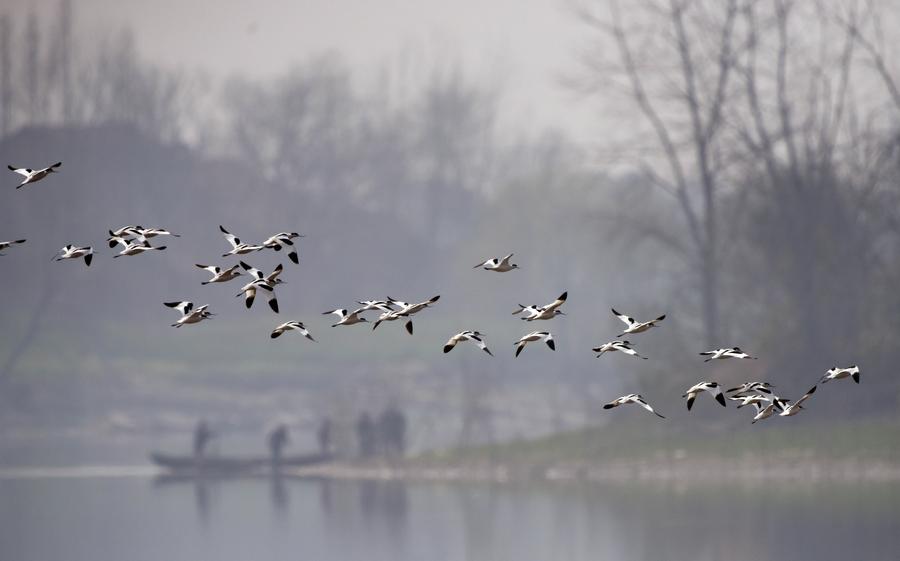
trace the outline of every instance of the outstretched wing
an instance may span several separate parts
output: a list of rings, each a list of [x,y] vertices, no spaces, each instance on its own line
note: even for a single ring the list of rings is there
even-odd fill
[[[614,309],[611,308],[612,313],[629,327],[630,327],[636,323],[634,319],[624,314],[621,314]]]
[[[226,239],[233,248],[236,248],[241,243],[240,239],[235,236],[229,232],[221,225],[219,227],[221,232],[222,232]]]

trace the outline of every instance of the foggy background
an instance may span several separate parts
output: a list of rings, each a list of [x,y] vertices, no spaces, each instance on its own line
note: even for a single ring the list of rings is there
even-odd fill
[[[669,3],[463,2],[265,2],[234,8],[207,1],[144,3],[65,1],[7,3],[0,25],[0,155],[15,166],[40,167],[62,160],[61,174],[15,192],[19,177],[9,171],[0,211],[0,239],[29,239],[0,258],[3,307],[0,346],[0,438],[11,451],[37,440],[81,438],[140,443],[171,436],[183,440],[200,416],[224,431],[223,448],[260,448],[264,429],[280,418],[293,426],[301,448],[320,419],[328,415],[345,442],[359,413],[395,406],[409,415],[408,443],[413,451],[509,440],[609,422],[652,423],[655,419],[601,417],[601,405],[624,393],[640,392],[675,425],[749,431],[749,416],[702,407],[688,415],[679,396],[698,380],[768,380],[796,399],[833,366],[861,365],[862,381],[817,394],[797,425],[896,418],[900,386],[893,366],[900,356],[898,152],[897,5],[890,2],[698,2],[670,11]],[[193,264],[234,265],[218,224],[251,243],[283,230],[301,232],[299,267],[268,250],[243,258],[263,271],[285,263],[278,316],[259,303],[248,311],[235,296],[240,283],[200,286],[208,275]],[[442,300],[415,317],[412,338],[396,323],[333,328],[322,312],[374,297],[421,301],[438,294]],[[128,224],[165,227],[183,236],[155,241],[165,252],[114,260],[104,241],[107,230]],[[642,320],[668,314],[658,329],[630,338],[647,362],[612,354],[597,360],[590,349],[622,332],[610,306]],[[566,316],[536,325],[509,315],[519,304],[544,304],[567,290]],[[176,330],[164,300],[210,304],[215,320]],[[449,336],[464,329],[485,331],[494,359],[464,344],[446,356],[439,350]],[[734,344],[761,358],[704,365],[697,352]],[[512,342],[536,328],[553,331],[558,352],[534,344],[514,359]],[[67,243],[95,246],[95,263],[50,262],[53,252]],[[273,342],[267,335],[276,324],[295,319],[306,323],[319,344],[290,335]],[[475,263],[512,252],[523,269],[500,275],[471,269]],[[140,463],[144,447],[126,457]]]

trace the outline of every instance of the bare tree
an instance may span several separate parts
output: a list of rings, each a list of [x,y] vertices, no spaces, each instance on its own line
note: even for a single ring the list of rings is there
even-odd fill
[[[46,97],[40,79],[41,66],[40,61],[40,30],[38,24],[38,19],[33,11],[28,15],[24,39],[24,55],[22,71],[22,84],[24,84],[23,98],[27,100],[27,105],[25,110],[28,124],[34,124],[38,122],[41,114],[44,110],[44,101]]]
[[[683,0],[658,0],[642,3],[634,21],[626,23],[617,0],[608,0],[609,17],[600,17],[587,7],[578,11],[579,17],[593,29],[612,41],[617,53],[612,72],[623,79],[622,85],[648,125],[663,157],[661,164],[641,159],[639,163],[652,181],[674,196],[688,229],[690,241],[689,265],[699,270],[705,338],[710,346],[716,344],[721,330],[720,306],[718,197],[725,168],[721,143],[726,122],[723,117],[731,94],[736,53],[735,28],[739,8],[736,0],[710,4]],[[655,38],[645,41],[643,51],[634,47],[638,18],[650,21]],[[586,65],[590,80],[596,83],[594,74],[608,74],[610,68],[589,58]]]

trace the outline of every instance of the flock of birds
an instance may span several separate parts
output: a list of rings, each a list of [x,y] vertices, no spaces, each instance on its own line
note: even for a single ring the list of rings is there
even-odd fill
[[[724,391],[716,381],[702,381],[692,386],[682,395],[689,411],[700,394],[708,393],[724,408],[728,400],[738,402],[737,409],[752,405],[756,411],[752,423],[774,416],[789,417],[796,415],[804,409],[803,404],[814,394],[819,383],[849,378],[858,384],[860,380],[860,368],[855,366],[830,368],[816,385],[795,401],[775,395],[773,385],[767,382],[748,382]],[[322,313],[335,316],[339,319],[332,327],[371,323],[374,329],[384,322],[402,321],[408,333],[413,334],[412,316],[435,304],[440,299],[439,294],[423,302],[409,303],[392,298],[358,301],[360,307],[352,311],[336,309]],[[267,274],[242,261],[228,268],[213,265],[195,264],[213,276],[201,285],[226,283],[247,273],[249,280],[235,296],[244,296],[246,308],[251,308],[258,293],[265,296],[272,311],[279,314],[276,287],[284,282],[280,277],[284,269],[281,264]],[[123,247],[114,257],[133,256],[148,252],[165,250],[167,246],[152,246],[150,240],[162,236],[180,237],[165,229],[130,225],[109,231],[107,242],[110,248]],[[219,229],[231,248],[222,257],[241,256],[269,249],[278,252],[284,250],[292,263],[299,264],[299,256],[293,240],[304,236],[295,232],[279,232],[258,244],[246,243],[220,225]],[[566,291],[547,305],[520,305],[511,313],[528,322],[551,320],[565,313],[560,309],[566,302],[568,296]],[[182,315],[172,326],[177,328],[202,322],[214,316],[207,305],[195,306],[191,301],[174,301],[163,303]],[[665,320],[666,314],[647,321],[639,321],[612,308],[612,314],[627,326],[617,337],[644,333]],[[450,337],[442,349],[445,354],[468,340],[493,357],[482,332],[465,330]],[[630,341],[616,338],[593,349],[598,358],[606,353],[618,352],[641,359],[648,359],[637,353]],[[56,253],[55,260],[82,259],[90,267],[94,252],[93,247],[68,244]],[[544,342],[551,350],[556,351],[553,335],[548,331],[532,331],[515,342],[515,357],[519,356],[529,343]],[[736,346],[701,352],[705,362],[729,359],[757,359]],[[17,189],[41,180],[58,170],[61,162],[42,169],[7,167],[25,178]],[[510,262],[513,253],[502,257],[485,260],[472,268],[501,273],[517,270],[519,265]],[[604,405],[604,409],[611,409],[622,405],[635,404],[664,419],[640,394],[627,394]],[[289,331],[295,331],[311,341],[316,341],[302,321],[288,321],[276,326],[269,336],[274,339]],[[0,254],[15,245],[26,243],[25,239],[0,242]],[[368,313],[376,313],[378,318],[371,322],[364,316]]]

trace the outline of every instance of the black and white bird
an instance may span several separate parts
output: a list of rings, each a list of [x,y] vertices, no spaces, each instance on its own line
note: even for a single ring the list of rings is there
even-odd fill
[[[139,231],[144,228],[139,225],[127,225],[114,230],[109,230],[110,238],[118,237],[119,238],[126,238],[135,235],[134,233]],[[111,243],[110,248],[115,247],[115,243]]]
[[[118,237],[111,238],[117,243],[121,243],[125,247],[118,254],[113,256],[115,258],[123,256],[132,256],[155,250],[165,250],[167,246],[151,246],[147,239],[142,236],[128,241]]]
[[[552,335],[550,332],[540,331],[534,331],[524,336],[513,344],[517,346],[515,354],[517,358],[527,344],[531,342],[544,341],[551,350],[555,351],[555,343]]]
[[[666,418],[654,410],[644,399],[640,394],[629,394],[618,398],[604,405],[602,409],[611,409],[622,405],[631,404],[637,404],[645,409],[661,418]]]
[[[57,169],[63,164],[59,162],[57,163],[45,168],[36,170],[29,168],[17,168],[11,165],[8,165],[8,169],[25,177],[24,181],[20,184],[16,186],[16,190],[29,184],[34,183],[43,179],[51,173],[55,173]]]
[[[140,226],[136,226],[131,228],[130,232],[137,237],[142,237],[146,239],[151,239],[158,236],[165,236],[180,237],[180,235],[171,232],[166,229],[153,227],[149,228],[144,228]]]
[[[205,285],[213,283],[220,283],[227,282],[237,277],[241,276],[240,265],[235,265],[230,268],[226,269],[216,266],[210,266],[199,264],[195,264],[196,267],[210,272],[213,276],[210,280],[202,281],[200,285]]]
[[[596,353],[598,353],[596,358],[600,358],[605,353],[619,351],[625,354],[646,360],[647,358],[640,355],[631,347],[631,343],[626,340],[614,340],[592,349]]]
[[[778,416],[789,417],[799,414],[804,408],[801,404],[805,401],[816,391],[817,386],[813,386],[810,390],[795,402],[791,403],[789,401]]]
[[[774,401],[764,406],[762,403],[753,403],[756,413],[752,420],[751,424],[754,424],[758,421],[763,420],[770,417],[774,415],[776,411],[777,405]]]
[[[470,331],[463,331],[452,336],[443,347],[443,352],[446,353],[450,352],[458,343],[465,341],[472,341],[481,349],[489,355],[493,356],[492,352],[488,349],[484,340],[484,334],[477,331]]]
[[[412,321],[409,317],[423,310],[436,302],[440,299],[440,295],[436,295],[430,299],[423,302],[413,304],[401,301],[388,297],[387,300],[390,304],[397,307],[397,310],[387,311],[382,313],[373,325],[373,330],[379,326],[384,321],[395,321],[404,318],[408,318],[404,325],[409,334],[413,335],[413,325]]]
[[[726,405],[726,401],[724,396],[718,383],[716,382],[703,381],[689,388],[686,393],[681,396],[686,399],[687,409],[691,410],[694,401],[699,394],[703,392],[709,392],[724,408]]]
[[[183,316],[177,322],[170,325],[173,327],[180,327],[183,325],[198,323],[215,315],[207,310],[208,306],[204,305],[194,309],[192,302],[186,301],[178,302],[164,302],[165,306],[178,310]]]
[[[767,396],[762,394],[752,394],[748,395],[738,395],[726,398],[729,400],[741,402],[737,407],[739,409],[745,406],[749,405],[769,403],[771,399]]]
[[[849,377],[852,377],[853,381],[859,384],[860,380],[860,370],[857,364],[849,367],[843,368],[835,367],[828,370],[825,376],[820,381],[820,383],[825,383],[831,380],[837,380]]]
[[[665,314],[653,320],[642,322],[638,322],[633,318],[624,314],[621,314],[614,309],[611,309],[612,313],[628,326],[623,333],[617,335],[620,337],[625,335],[634,333],[635,334],[644,332],[655,326],[656,323],[664,320],[666,316]]]
[[[70,244],[63,247],[57,254],[55,260],[58,261],[69,259],[73,259],[84,258],[85,266],[90,266],[93,256],[93,250],[91,246],[83,247],[74,246]]]
[[[544,320],[548,320],[560,315],[565,315],[559,308],[567,301],[567,292],[564,292],[554,301],[544,306],[538,306],[534,305],[526,306],[518,305],[519,309],[511,313],[514,315],[521,313],[525,314],[520,318],[527,321]]]
[[[0,242],[0,256],[3,256],[2,252],[9,248],[13,245],[26,243],[26,239],[22,239],[18,240],[15,240]]]
[[[708,356],[703,362],[708,362],[712,360],[731,359],[731,358],[738,359],[751,359],[755,360],[758,358],[749,355],[738,347],[733,347],[729,348],[722,348],[698,353],[702,356]]]
[[[221,224],[219,227],[226,239],[232,247],[233,249],[221,256],[226,257],[232,255],[241,255],[262,250],[265,246],[244,243],[237,237],[227,231]]]
[[[306,338],[314,342],[316,342],[302,322],[294,321],[289,321],[279,325],[271,332],[270,337],[273,339],[278,338],[279,336],[287,331],[295,330],[297,331]]]
[[[349,313],[347,309],[337,309],[326,312],[323,312],[323,315],[329,315],[334,314],[340,318],[338,322],[330,326],[335,327],[343,325],[348,326],[369,321],[360,315],[365,310],[361,308]]]
[[[386,300],[367,300],[358,302],[362,307],[358,310],[362,312],[373,310],[377,310],[383,312],[390,312],[396,310],[393,303]]]
[[[767,382],[746,382],[736,387],[726,390],[726,393],[733,393],[735,396],[752,392],[761,392],[767,394],[771,394],[775,386]]]
[[[299,264],[299,256],[292,240],[296,238],[306,237],[305,236],[295,232],[280,232],[268,238],[262,243],[263,247],[272,249],[275,251],[281,251],[282,247],[288,248],[288,256],[290,260],[296,264]]]
[[[279,307],[275,290],[275,286],[284,282],[279,277],[283,269],[283,265],[279,264],[269,275],[265,275],[259,270],[241,261],[240,264],[249,274],[253,280],[243,286],[235,297],[245,296],[245,304],[248,309],[252,307],[254,301],[258,291],[261,291],[267,298],[269,306],[274,313],[279,313]]]
[[[512,253],[500,258],[495,258],[489,259],[473,267],[473,269],[482,268],[485,270],[497,272],[507,272],[519,268],[519,265],[515,264],[510,264],[509,261],[513,255]]]

